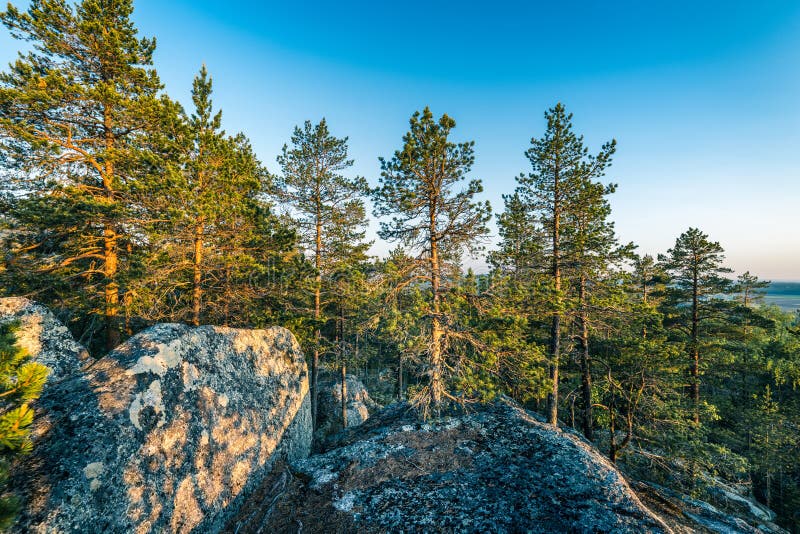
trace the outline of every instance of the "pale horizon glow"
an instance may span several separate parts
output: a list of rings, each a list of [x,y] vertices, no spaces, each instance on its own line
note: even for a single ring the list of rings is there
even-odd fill
[[[800,281],[800,172],[796,158],[800,150],[800,3],[793,1],[675,3],[666,8],[634,1],[601,6],[589,1],[556,5],[500,2],[488,6],[412,1],[401,4],[355,2],[333,4],[241,1],[137,0],[133,17],[142,35],[158,39],[155,66],[170,95],[187,105],[193,76],[205,62],[214,80],[214,104],[223,110],[224,129],[244,132],[269,170],[278,171],[275,158],[297,124],[326,117],[333,135],[349,137],[354,172],[377,184],[380,156],[388,157],[399,148],[411,114],[429,104],[435,115],[446,113],[456,119],[455,140],[476,140],[475,178],[481,178],[495,214],[503,209],[501,194],[513,192],[515,176],[529,169],[523,154],[531,139],[544,131],[543,111],[561,100],[573,114],[576,131],[583,133],[592,153],[605,141],[616,137],[619,147],[607,179],[620,185],[611,199],[619,239],[638,243],[640,253],[663,254],[688,227],[698,227],[726,249],[727,264],[739,273],[747,270],[767,280]],[[0,59],[4,69],[22,45],[1,28]],[[390,247],[375,236],[373,220],[373,253],[383,255]],[[465,262],[481,270],[482,260]]]

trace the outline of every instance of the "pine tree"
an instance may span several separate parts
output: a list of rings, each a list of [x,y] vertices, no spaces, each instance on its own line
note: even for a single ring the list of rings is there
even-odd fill
[[[269,324],[282,315],[288,299],[287,289],[307,277],[308,271],[297,248],[297,235],[288,220],[277,215],[273,205],[265,196],[275,187],[256,156],[248,139],[242,133],[225,139],[222,150],[223,160],[221,183],[223,192],[217,198],[217,208],[209,211],[206,271],[210,274],[204,282],[204,306],[207,316],[205,322],[239,327]]]
[[[549,311],[546,306],[547,282],[541,266],[545,264],[543,234],[533,214],[518,193],[503,196],[505,208],[497,217],[498,231],[500,239],[497,249],[489,252],[488,261],[492,268],[488,282],[491,301],[487,306],[483,317],[484,337],[493,347],[492,354],[507,352],[510,356],[497,363],[504,367],[498,374],[507,389],[505,393],[520,402],[540,401],[547,396],[546,382],[543,378],[542,371],[546,351],[539,334],[541,318],[547,316]]]
[[[396,151],[391,159],[381,159],[381,184],[374,194],[375,216],[392,218],[389,222],[381,222],[380,237],[400,244],[417,254],[407,282],[418,281],[429,285],[426,314],[429,322],[425,330],[427,384],[415,399],[425,416],[431,407],[437,411],[445,398],[454,398],[447,392],[446,373],[451,342],[457,337],[464,339],[470,337],[465,333],[457,331],[455,319],[445,311],[442,300],[453,278],[452,273],[457,270],[463,251],[476,251],[481,240],[488,232],[486,224],[490,216],[489,203],[476,203],[473,198],[483,190],[480,181],[472,180],[460,191],[454,190],[466,177],[474,163],[473,142],[455,143],[449,139],[456,122],[446,114],[436,121],[427,106],[422,113],[415,111],[410,120],[410,130],[403,138],[403,149]]]
[[[165,123],[160,140],[155,144],[159,150],[153,150],[150,170],[131,190],[136,217],[130,221],[141,233],[136,275],[130,283],[130,313],[144,322],[163,321],[244,326],[262,325],[269,320],[288,319],[284,312],[290,299],[285,290],[292,280],[303,276],[304,267],[295,246],[296,237],[285,221],[276,215],[266,196],[273,190],[270,177],[256,156],[247,137],[240,133],[229,137],[222,128],[222,112],[214,109],[212,101],[212,81],[204,66],[194,80],[192,94],[194,109],[189,115],[178,107]]]
[[[17,273],[25,279],[27,270],[38,275],[21,284],[23,290],[40,292],[40,300],[51,302],[66,300],[76,307],[86,305],[91,315],[102,318],[107,349],[119,342],[120,282],[126,248],[132,240],[126,233],[127,208],[125,194],[141,167],[142,159],[137,141],[156,126],[164,104],[157,97],[162,85],[151,65],[156,41],[139,37],[131,19],[133,9],[131,0],[84,0],[74,7],[63,0],[34,0],[25,13],[10,5],[0,18],[14,37],[33,43],[32,51],[22,54],[0,78],[0,148],[11,171],[6,188],[15,192],[16,201],[11,204],[12,218],[27,231],[15,250]]]
[[[629,285],[636,301],[641,305],[641,311],[638,315],[642,316],[641,334],[643,340],[648,338],[648,326],[651,322],[660,323],[661,317],[652,318],[657,312],[657,308],[664,296],[665,284],[668,280],[668,276],[663,270],[662,266],[658,264],[653,256],[647,254],[643,256],[635,256],[632,265],[633,269],[629,281]]]
[[[193,193],[190,197],[193,209],[191,229],[192,233],[192,304],[191,323],[197,327],[201,322],[203,285],[203,261],[208,219],[219,213],[220,189],[237,185],[224,182],[225,175],[219,169],[226,155],[219,139],[223,133],[219,132],[221,125],[221,111],[214,113],[211,99],[212,82],[204,65],[193,82],[192,99],[196,108],[189,121],[192,145],[186,171],[188,189]]]
[[[683,439],[686,417],[678,400],[683,382],[683,357],[675,345],[668,342],[658,305],[663,295],[665,278],[652,256],[634,257],[631,272],[618,271],[611,276],[605,285],[622,291],[613,295],[616,300],[614,312],[606,315],[594,338],[594,360],[601,367],[595,382],[599,422],[608,428],[608,457],[615,464],[627,449],[640,440],[639,447],[657,441],[663,452],[672,451],[672,444]],[[625,462],[628,468],[637,467],[637,459],[635,454]],[[642,457],[643,469],[652,469],[652,463]]]
[[[332,219],[326,231],[328,243],[327,252],[330,259],[331,280],[325,280],[331,299],[331,316],[335,317],[335,325],[336,351],[340,378],[342,428],[347,428],[347,384],[346,379],[348,366],[360,363],[359,342],[364,333],[366,322],[362,312],[371,293],[368,282],[367,250],[372,244],[365,240],[367,221],[363,198],[355,198],[345,203],[341,209],[332,214]]]
[[[603,174],[615,149],[615,141],[607,143],[596,156],[590,156],[581,136],[577,136],[572,129],[572,115],[567,113],[562,103],[545,112],[547,127],[545,134],[539,139],[532,139],[530,148],[526,153],[532,167],[532,173],[520,175],[517,193],[522,201],[529,207],[543,243],[542,250],[543,259],[547,267],[552,294],[549,313],[551,317],[549,344],[551,390],[547,402],[547,417],[550,424],[557,425],[558,419],[559,385],[559,367],[562,351],[562,322],[565,310],[565,269],[569,267],[569,244],[566,240],[582,201],[580,197],[586,187]]]
[[[659,256],[664,268],[672,277],[667,289],[670,308],[670,323],[685,339],[690,362],[689,369],[689,396],[692,407],[692,418],[695,425],[699,425],[701,416],[701,403],[700,382],[702,353],[705,348],[713,347],[713,323],[720,320],[725,321],[723,311],[728,305],[718,297],[732,292],[733,286],[732,281],[722,275],[729,274],[732,270],[723,266],[724,250],[718,242],[709,241],[708,235],[695,228],[690,228],[677,238],[674,247],[668,250],[666,255]]]
[[[390,250],[387,258],[377,261],[375,265],[377,281],[369,312],[372,335],[377,339],[380,347],[380,357],[387,365],[394,366],[396,387],[394,398],[400,401],[405,400],[409,382],[407,377],[413,376],[416,369],[412,366],[427,360],[427,346],[422,334],[424,314],[427,307],[423,293],[425,289],[413,275],[419,264],[400,247]]]
[[[14,458],[31,450],[30,431],[34,416],[34,411],[28,404],[38,397],[46,381],[49,370],[41,364],[30,361],[30,356],[16,345],[15,330],[19,327],[19,323],[2,323],[0,327],[0,400],[0,456],[0,486],[4,494],[0,501],[0,528],[5,529],[13,523],[18,507],[18,503],[15,497],[7,495],[9,467]]]
[[[325,348],[322,337],[322,329],[325,323],[324,309],[332,294],[324,287],[338,267],[338,252],[332,244],[347,242],[349,256],[365,249],[369,245],[359,242],[363,237],[364,213],[361,198],[368,190],[366,180],[360,177],[351,178],[341,174],[354,164],[348,156],[347,138],[337,138],[330,134],[326,120],[322,119],[317,125],[307,120],[302,128],[296,127],[291,139],[291,147],[285,144],[278,160],[283,174],[277,178],[276,190],[279,198],[290,207],[298,226],[301,245],[312,261],[315,271],[312,312],[314,327],[314,337],[311,362],[312,421],[317,422],[318,377],[321,354]]]
[[[764,289],[768,288],[771,282],[762,280],[748,271],[737,277],[737,281],[734,290],[737,293],[736,300],[746,307],[752,307],[763,303]]]
[[[592,180],[602,175],[609,165],[614,144],[597,160],[585,162],[584,180],[575,197],[575,206],[565,212],[564,236],[569,245],[564,257],[568,258],[570,276],[575,279],[574,284],[577,294],[576,310],[572,313],[576,323],[581,381],[582,420],[583,432],[587,439],[593,440],[592,358],[590,348],[590,333],[594,328],[594,322],[603,323],[603,317],[616,311],[615,301],[620,289],[617,279],[611,272],[614,267],[618,267],[632,252],[634,245],[620,246],[614,231],[614,224],[610,221],[611,207],[606,197],[615,191],[616,184],[605,185]]]
[[[498,231],[500,239],[497,249],[490,252],[487,258],[488,262],[498,275],[507,275],[515,282],[519,283],[530,282],[541,273],[541,266],[545,261],[543,256],[544,252],[543,248],[544,238],[542,232],[533,214],[518,192],[510,195],[503,195],[504,209],[502,213],[497,214]]]

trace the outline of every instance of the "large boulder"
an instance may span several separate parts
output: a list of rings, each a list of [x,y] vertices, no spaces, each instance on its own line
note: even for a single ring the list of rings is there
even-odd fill
[[[468,413],[422,423],[403,405],[395,405],[373,416],[360,426],[342,433],[332,450],[292,463],[290,480],[284,471],[265,482],[272,505],[257,528],[251,524],[239,532],[274,531],[337,532],[670,532],[670,528],[643,504],[620,473],[592,445],[576,435],[556,429],[505,399]]]
[[[324,442],[326,438],[342,430],[342,388],[341,377],[325,373],[320,376],[319,387],[316,439],[320,443]],[[346,388],[347,429],[361,424],[368,419],[371,413],[380,408],[379,404],[372,400],[364,384],[355,375],[347,374],[345,382]]]
[[[22,297],[0,298],[0,323],[17,322],[20,326],[16,333],[17,343],[40,363],[49,367],[48,384],[52,384],[80,370],[81,362],[89,357],[88,353],[73,337],[67,328],[45,307]]]
[[[308,456],[312,435],[306,364],[296,340],[287,329],[243,330],[207,326],[195,328],[174,324],[160,324],[145,330],[100,360],[80,359],[84,352],[64,338],[64,331],[46,309],[18,299],[0,299],[0,315],[29,317],[30,323],[23,322],[22,339],[37,339],[43,350],[28,349],[54,371],[35,407],[34,451],[16,467],[13,482],[23,498],[23,512],[14,528],[27,532],[217,532],[260,483],[278,459],[295,460]],[[50,325],[36,332],[28,331],[26,324]]]

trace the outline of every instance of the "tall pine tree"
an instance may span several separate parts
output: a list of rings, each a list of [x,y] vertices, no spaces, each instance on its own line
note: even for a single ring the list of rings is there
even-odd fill
[[[725,320],[724,311],[728,306],[719,296],[733,292],[733,282],[724,276],[732,270],[723,266],[724,250],[720,244],[709,240],[708,235],[696,228],[690,228],[676,239],[675,245],[659,258],[672,279],[668,287],[669,323],[684,340],[689,360],[689,386],[688,391],[692,409],[692,421],[699,426],[701,417],[701,394],[700,377],[702,373],[701,364],[704,350],[712,350],[715,344],[713,324]]]
[[[590,348],[590,333],[595,327],[595,323],[605,324],[604,318],[618,310],[616,300],[620,293],[619,281],[612,271],[632,252],[634,245],[619,246],[613,223],[609,220],[611,208],[606,197],[617,189],[614,184],[606,185],[592,180],[602,175],[605,169],[610,163],[610,156],[614,149],[612,144],[601,160],[590,160],[585,162],[584,181],[576,195],[574,207],[566,212],[564,230],[569,249],[566,256],[570,265],[569,271],[574,281],[575,292],[577,297],[573,316],[575,321],[581,379],[582,425],[584,434],[589,440],[593,439],[592,359]]]
[[[519,175],[517,195],[531,211],[531,219],[538,228],[537,234],[542,240],[542,258],[546,267],[552,297],[549,303],[550,324],[549,343],[549,373],[551,388],[547,400],[547,418],[551,424],[556,425],[558,421],[559,381],[559,370],[562,353],[562,322],[565,315],[566,303],[565,270],[570,267],[570,245],[567,237],[579,235],[574,227],[586,187],[603,174],[615,149],[615,141],[607,143],[596,156],[590,156],[581,136],[574,133],[572,123],[572,115],[567,113],[564,106],[560,103],[545,113],[547,128],[542,138],[532,138],[531,147],[525,152],[532,168],[531,173]]]
[[[162,87],[151,65],[156,41],[139,37],[131,19],[132,0],[84,0],[73,7],[64,0],[33,0],[25,13],[10,5],[0,18],[14,37],[32,43],[31,51],[21,55],[0,78],[0,148],[11,171],[4,186],[14,194],[9,208],[16,223],[26,231],[14,248],[14,272],[24,279],[30,271],[38,275],[18,285],[20,292],[38,291],[40,300],[86,309],[90,316],[101,318],[107,349],[119,342],[120,282],[125,252],[131,240],[126,231],[127,208],[126,192],[140,171],[142,160],[138,140],[157,125],[162,107],[157,94]],[[98,329],[91,318],[84,327],[91,334]]]
[[[362,177],[351,178],[341,174],[352,166],[353,162],[348,156],[347,138],[337,138],[330,133],[326,120],[322,119],[316,126],[307,120],[302,127],[296,127],[291,139],[291,146],[285,145],[278,161],[283,172],[277,179],[276,191],[279,198],[289,206],[298,226],[302,247],[313,263],[316,272],[312,289],[313,299],[311,310],[314,329],[311,364],[312,419],[317,422],[318,376],[321,356],[326,344],[322,337],[325,306],[336,290],[326,291],[325,284],[339,267],[339,250],[343,239],[348,242],[348,254],[363,250],[364,246],[360,241],[363,237],[364,213],[361,198],[369,191],[366,182]]]
[[[475,251],[488,232],[486,224],[490,216],[490,204],[476,202],[474,197],[482,191],[481,181],[470,180],[463,189],[456,189],[466,178],[474,162],[473,142],[455,143],[449,139],[456,122],[446,114],[435,120],[427,106],[422,112],[415,112],[410,119],[410,128],[403,138],[403,149],[396,151],[391,159],[381,159],[381,183],[374,195],[376,216],[392,218],[381,223],[379,234],[383,239],[398,242],[417,255],[404,283],[422,282],[428,286],[425,334],[426,355],[425,370],[427,384],[415,399],[425,415],[430,407],[437,411],[445,398],[452,398],[447,387],[448,354],[455,339],[467,339],[469,334],[458,330],[456,319],[445,310],[442,300],[453,279],[465,251]]]

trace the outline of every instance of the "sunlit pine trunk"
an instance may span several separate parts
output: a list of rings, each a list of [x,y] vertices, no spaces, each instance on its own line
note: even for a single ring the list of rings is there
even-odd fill
[[[202,270],[203,248],[204,218],[200,215],[197,219],[194,230],[193,265],[193,290],[192,323],[195,327],[200,325],[202,300]]]
[[[125,334],[128,338],[133,335],[132,317],[132,313],[131,309],[133,304],[134,295],[132,291],[128,289],[124,292],[123,296],[124,318],[124,328]],[[133,252],[133,248],[129,239],[126,244],[126,249],[127,257],[130,258]]]
[[[551,381],[551,389],[548,393],[547,402],[547,418],[549,423],[556,427],[558,423],[559,373],[561,318],[561,280],[560,257],[560,221],[559,174],[557,169],[554,180],[555,195],[554,200],[552,238],[552,259],[551,272],[553,277],[555,294],[555,310],[553,314],[550,335],[550,354],[549,377]]]
[[[440,265],[436,227],[436,207],[435,198],[432,198],[429,210],[429,223],[431,256],[430,261],[430,276],[431,282],[433,311],[432,324],[432,335],[430,351],[430,396],[434,409],[438,408],[441,403],[444,391],[443,374],[443,365],[442,344],[444,336],[444,329],[441,321],[440,286]]]
[[[588,329],[588,316],[586,308],[586,280],[585,276],[581,275],[579,289],[579,300],[580,310],[579,315],[580,331],[580,358],[583,412],[583,433],[588,440],[593,440],[593,416],[592,393],[591,361],[589,352]]]
[[[116,230],[112,224],[106,221],[103,230],[103,256],[104,262],[103,271],[105,282],[103,291],[104,305],[104,319],[106,331],[106,347],[109,351],[120,343],[120,334],[118,326],[119,286],[117,282],[118,264],[118,255],[116,250],[118,237]],[[111,110],[106,106],[104,110],[104,133],[105,159],[103,181],[103,185],[106,197],[110,203],[114,202],[115,193],[114,188],[114,169],[112,159],[112,153],[114,149],[114,136],[112,124]]]
[[[230,261],[226,261],[225,265],[224,286],[224,294],[223,314],[224,326],[230,326],[234,321],[231,320],[231,311],[232,281],[232,267]]]
[[[345,362],[343,360],[341,367],[341,389],[342,405],[341,409],[342,423],[342,427],[343,429],[347,428],[348,423],[347,414],[347,390],[346,377],[347,367]]]

